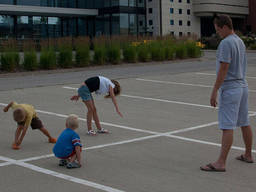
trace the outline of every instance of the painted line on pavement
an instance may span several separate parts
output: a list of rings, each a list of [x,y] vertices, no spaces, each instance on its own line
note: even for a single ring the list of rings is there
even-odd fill
[[[93,182],[83,179],[78,178],[64,174],[54,171],[47,169],[34,165],[20,161],[19,161],[1,156],[0,155],[0,160],[4,160],[12,163],[13,164],[27,168],[34,171],[48,175],[66,180],[72,182],[87,186],[104,191],[109,192],[125,192],[108,186],[103,185]]]
[[[181,83],[177,82],[163,81],[156,80],[146,79],[137,78],[135,79],[139,81],[152,82],[159,83],[168,84],[181,85],[188,86],[201,87],[208,88],[212,88],[213,86],[206,85],[200,84],[195,84]],[[251,92],[256,92],[256,90],[249,89],[248,91]]]

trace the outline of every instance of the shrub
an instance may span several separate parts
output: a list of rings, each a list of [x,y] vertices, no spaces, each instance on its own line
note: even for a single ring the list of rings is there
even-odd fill
[[[184,43],[181,43],[177,45],[176,50],[176,58],[183,59],[187,57],[187,49]]]
[[[2,53],[1,58],[1,69],[4,71],[12,72],[16,70],[18,67],[19,69],[19,62],[20,58],[18,52],[4,52],[6,53]]]
[[[150,44],[150,51],[152,60],[157,61],[161,61],[165,59],[165,51],[163,46],[161,42],[159,41],[157,41]]]
[[[187,56],[192,58],[196,58],[201,56],[201,48],[195,45],[197,44],[194,42],[187,42],[185,45],[187,49]]]
[[[165,59],[167,60],[171,60],[175,58],[175,53],[176,51],[174,46],[172,45],[167,45],[164,47],[165,55]]]
[[[106,51],[104,46],[96,47],[95,45],[94,50],[94,55],[93,59],[95,64],[97,64],[101,65],[105,64],[106,60]]]
[[[28,71],[36,70],[38,67],[38,65],[36,53],[35,51],[28,51],[30,52],[25,52],[24,55],[24,59],[23,66],[25,70],[30,70]]]
[[[89,65],[90,59],[90,53],[89,46],[80,46],[76,48],[76,61],[75,66],[78,67],[83,67]]]
[[[138,48],[138,60],[142,62],[146,62],[150,60],[150,56],[151,56],[147,45],[143,43],[139,45]]]
[[[123,57],[124,61],[131,63],[135,63],[137,59],[136,48],[137,47],[130,45],[126,45],[128,46],[124,46],[123,51]]]
[[[60,66],[62,68],[67,68],[72,67],[72,48],[68,46],[63,46],[59,49],[58,62],[58,66]]]
[[[106,56],[107,61],[113,64],[118,64],[120,62],[121,52],[120,48],[119,46],[114,44],[111,44],[107,46],[106,51]]]
[[[250,46],[251,51],[252,50],[256,50],[256,43],[252,44]]]
[[[56,54],[54,50],[52,49],[45,49],[41,52],[40,59],[40,68],[45,69],[55,69],[57,65],[56,62]]]

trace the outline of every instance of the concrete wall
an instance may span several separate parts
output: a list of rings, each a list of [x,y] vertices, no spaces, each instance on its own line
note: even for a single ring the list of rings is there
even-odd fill
[[[248,0],[193,0],[193,10],[195,15],[200,16],[209,16],[216,12],[217,13],[224,13],[232,15],[243,16],[245,16],[249,14]]]

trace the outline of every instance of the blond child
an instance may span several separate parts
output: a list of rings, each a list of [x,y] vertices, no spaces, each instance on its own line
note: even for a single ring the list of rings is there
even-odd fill
[[[119,95],[121,91],[121,88],[119,82],[115,80],[111,80],[105,77],[101,76],[97,76],[89,78],[88,79],[84,81],[78,90],[78,94],[71,97],[71,100],[75,100],[76,102],[81,96],[81,98],[83,102],[86,106],[88,110],[87,115],[87,126],[88,130],[87,134],[90,135],[96,135],[96,133],[108,133],[108,130],[102,128],[99,119],[96,109],[94,101],[91,93],[94,92],[97,94],[105,95],[105,98],[111,98],[114,105],[117,113],[122,117],[123,117],[119,109],[115,96]],[[95,132],[92,128],[91,123],[92,125],[92,119],[94,120],[97,128],[97,132]]]
[[[81,157],[82,145],[80,142],[80,138],[78,134],[74,131],[79,127],[78,117],[76,115],[72,114],[67,117],[66,122],[66,128],[60,135],[53,149],[53,152],[56,157],[60,159],[59,164],[59,166],[65,166],[68,168],[77,168],[81,167]]]
[[[37,116],[37,115],[33,106],[28,104],[19,104],[15,102],[10,102],[3,110],[4,112],[8,112],[9,108],[13,108],[13,118],[17,123],[17,128],[15,133],[15,137],[14,141],[12,145],[12,148],[16,150],[20,149],[20,146],[26,133],[29,126],[34,130],[39,129],[42,133],[48,137],[49,144],[50,143],[56,143],[56,139],[52,137],[44,126],[42,122]]]

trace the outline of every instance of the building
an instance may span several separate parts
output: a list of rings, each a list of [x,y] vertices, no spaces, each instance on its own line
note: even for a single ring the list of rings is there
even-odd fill
[[[246,28],[248,32],[251,32],[256,33],[256,21],[255,23],[256,19],[256,1],[254,0],[249,0],[249,14]]]
[[[242,31],[246,31],[244,24],[249,13],[248,0],[147,0],[147,19],[148,27],[147,29],[148,33],[155,35],[165,35],[172,34],[176,36],[188,35],[195,34],[199,36],[209,36],[215,33],[214,27],[212,24],[212,17],[214,13],[221,14],[227,14],[231,16],[234,24],[234,28]],[[255,0],[250,1],[254,1],[255,5]],[[254,13],[255,15],[255,8]]]
[[[86,36],[109,35],[126,35],[131,34],[136,35],[141,34],[145,34],[146,30],[146,17],[145,0],[0,0],[0,38],[14,37],[18,39],[22,39],[31,38],[36,39],[40,38],[72,36]]]

